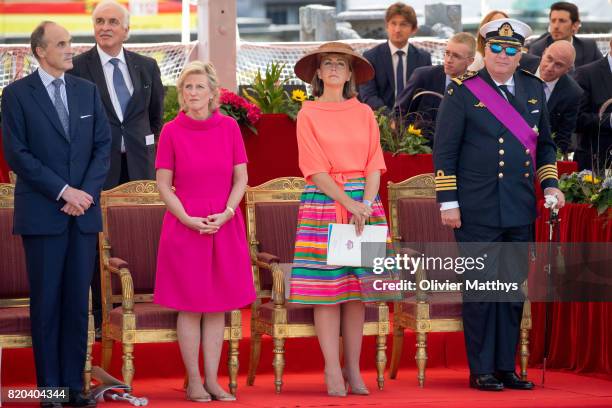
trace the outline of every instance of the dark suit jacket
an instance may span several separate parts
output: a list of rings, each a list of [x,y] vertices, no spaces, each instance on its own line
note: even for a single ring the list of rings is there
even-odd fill
[[[540,57],[527,53],[522,52],[519,67],[533,74],[537,71],[540,63]]]
[[[402,116],[412,112],[408,117],[409,122],[415,122],[416,127],[422,130],[425,136],[432,142],[437,112],[441,99],[434,95],[422,95],[413,100],[414,96],[422,91],[432,91],[444,96],[445,90],[446,76],[443,65],[437,65],[435,66],[426,66],[415,69],[405,88],[399,96],[396,110]]]
[[[573,44],[576,52],[575,67],[579,67],[599,59],[603,57],[599,50],[595,41],[591,39],[582,39],[575,36],[573,38]],[[531,43],[529,47],[529,53],[536,55],[541,57],[544,51],[553,41],[551,36],[552,35],[548,34]]]
[[[571,135],[575,130],[581,98],[583,91],[573,78],[566,74],[560,77],[547,103],[549,113],[551,132],[554,133],[554,139],[557,146],[563,153],[567,153],[570,149],[571,145]]]
[[[5,87],[2,94],[3,142],[6,160],[17,175],[15,194],[14,233],[25,235],[52,235],[64,233],[72,217],[60,211],[65,202],[56,198],[66,184],[89,193],[97,204],[108,169],[111,139],[108,121],[96,87],[88,81],[66,74],[65,79],[70,123],[69,127],[70,137],[65,134],[57,113],[38,73],[35,72]],[[74,219],[82,233],[95,233],[101,231],[102,227],[100,207],[93,205],[82,215]]]
[[[550,134],[544,91],[539,79],[519,69],[514,75],[515,86],[514,99],[520,114],[530,127],[537,126],[539,130],[536,153],[536,173],[530,154],[523,145],[479,100],[464,84],[471,79],[453,80],[447,90],[439,108],[433,153],[438,202],[459,201],[462,224],[479,225],[506,228],[531,224],[536,219],[536,199],[534,183],[537,172],[544,172],[556,163],[555,146]],[[501,94],[485,68],[476,73]],[[542,188],[557,187],[557,178],[546,178],[541,183]]]
[[[125,57],[134,91],[126,109],[123,122],[119,121],[111,101],[99,55],[95,46],[89,50],[75,57],[73,62],[74,67],[69,73],[96,83],[110,122],[112,134],[111,167],[104,185],[105,190],[118,185],[121,171],[121,138],[124,138],[129,176],[130,180],[155,179],[155,170],[154,166],[156,151],[155,147],[163,124],[163,104],[164,92],[159,67],[154,59],[124,49]],[[155,144],[146,145],[147,135],[154,135]]]
[[[367,104],[374,110],[378,109],[385,106],[389,109],[393,109],[395,102],[395,78],[392,61],[391,51],[387,42],[385,42],[364,52],[363,56],[371,63],[375,70],[375,78],[360,86],[359,91],[359,97],[361,101]],[[406,82],[408,82],[414,70],[418,67],[431,65],[431,55],[425,51],[418,49],[411,44],[408,48],[406,75]]]
[[[609,63],[608,58],[606,57],[587,65],[579,68],[575,72],[576,81],[584,91],[581,101],[577,125],[577,130],[580,134],[579,141],[579,149],[588,152],[591,150],[591,144],[595,149],[597,140],[598,130],[600,133],[599,146],[602,151],[606,151],[612,147],[612,130],[610,124],[610,117],[612,110],[612,105],[610,105],[600,120],[599,115],[599,110],[604,103],[612,97],[612,74]],[[599,158],[603,160],[602,154]]]

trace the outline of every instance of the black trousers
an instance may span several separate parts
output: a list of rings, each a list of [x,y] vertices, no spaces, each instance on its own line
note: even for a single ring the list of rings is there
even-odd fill
[[[83,372],[85,361],[87,342],[89,288],[94,267],[97,234],[85,234],[80,231],[75,220],[71,220],[66,231],[58,235],[23,235],[22,239],[25,252],[30,289],[30,312],[32,339],[38,387],[69,387],[71,391],[81,391],[83,387]]]
[[[497,371],[515,371],[516,351],[519,338],[523,306],[522,298],[517,298],[516,293],[505,302],[503,292],[489,292],[490,298],[482,297],[469,297],[464,293],[463,313],[464,334],[469,365],[472,374],[491,374]],[[506,282],[519,282],[526,278],[528,270],[528,253],[526,244],[508,245],[494,243],[509,242],[531,242],[533,229],[531,225],[508,228],[501,228],[464,224],[460,228],[455,230],[455,236],[462,256],[474,256],[476,251],[487,255],[485,272],[474,270],[465,272],[463,276],[464,280],[498,280]],[[490,243],[488,244],[468,244],[466,243]]]

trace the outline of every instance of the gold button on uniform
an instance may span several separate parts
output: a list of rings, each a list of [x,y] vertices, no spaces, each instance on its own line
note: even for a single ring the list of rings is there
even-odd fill
[[[498,176],[500,179],[503,178],[504,174],[503,176],[503,173],[499,173]]]
[[[526,161],[525,164],[525,166],[529,166],[530,165],[530,161]]]
[[[502,149],[498,151],[500,152],[499,153],[500,155],[504,155],[504,150]]]
[[[525,152],[526,154],[530,154],[530,149],[526,149]]]
[[[529,177],[529,173],[525,173],[524,175],[527,179]]]
[[[505,164],[505,162],[504,161],[500,161],[499,164],[499,166],[503,167]]]
[[[500,145],[502,143],[504,143],[504,139],[500,137],[498,141],[499,141]]]

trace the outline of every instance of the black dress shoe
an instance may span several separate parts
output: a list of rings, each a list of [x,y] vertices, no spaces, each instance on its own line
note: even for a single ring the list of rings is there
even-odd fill
[[[69,397],[69,402],[63,404],[66,406],[79,407],[96,407],[97,403],[95,399],[81,393],[76,393],[70,392]]]
[[[534,382],[521,380],[519,376],[514,372],[497,372],[495,375],[496,378],[503,383],[504,387],[512,389],[529,390],[534,389]]]
[[[480,375],[470,375],[470,387],[475,388],[482,391],[501,391],[504,389],[504,385],[494,376],[490,374],[484,374]]]

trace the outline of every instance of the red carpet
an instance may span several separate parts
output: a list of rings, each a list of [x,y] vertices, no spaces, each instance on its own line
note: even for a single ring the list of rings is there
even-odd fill
[[[429,354],[426,384],[423,390],[417,386],[414,359],[414,334],[406,332],[403,358],[397,380],[386,379],[385,390],[377,391],[375,382],[374,357],[375,343],[372,337],[364,339],[362,362],[365,380],[372,393],[370,397],[331,398],[326,396],[322,373],[323,361],[316,339],[290,339],[286,341],[286,364],[283,393],[279,395],[274,394],[272,366],[272,345],[269,338],[263,337],[261,359],[255,386],[246,386],[246,372],[248,368],[249,346],[248,311],[243,314],[245,338],[240,342],[240,376],[238,380],[238,402],[230,406],[261,407],[286,407],[369,406],[396,407],[413,405],[427,407],[612,407],[612,380],[606,376],[599,378],[583,376],[568,372],[548,371],[545,388],[541,386],[541,369],[530,368],[530,378],[538,384],[536,390],[529,392],[508,390],[498,393],[478,392],[467,387],[468,374],[462,333],[433,333],[428,338]],[[186,401],[182,390],[183,370],[177,343],[163,344],[142,344],[135,347],[136,374],[134,384],[135,395],[149,397],[151,407],[173,407],[194,405]],[[4,388],[33,384],[35,380],[31,349],[2,350],[2,384]],[[120,377],[121,351],[120,344],[115,346],[111,373]],[[227,385],[227,371],[222,360],[221,372],[223,385]],[[99,343],[94,350],[94,365],[99,361]],[[106,406],[130,406],[125,403],[109,402]],[[387,358],[390,358],[391,342],[389,337]]]

